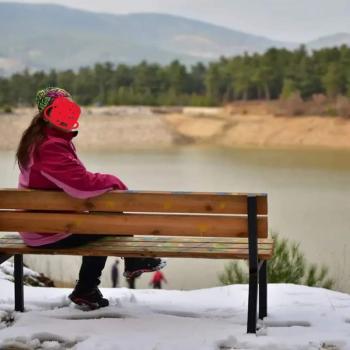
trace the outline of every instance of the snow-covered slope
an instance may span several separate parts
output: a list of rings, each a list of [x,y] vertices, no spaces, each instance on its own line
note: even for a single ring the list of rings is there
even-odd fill
[[[24,266],[23,271],[23,277],[24,285],[38,286],[43,287],[54,287],[53,281],[41,273],[36,272]],[[0,279],[5,279],[14,282],[14,266],[12,261],[7,261],[0,265]]]
[[[69,290],[56,288],[25,287],[25,313],[13,313],[13,283],[0,277],[0,349],[46,349],[161,350],[175,350],[262,349],[284,350],[289,349],[307,350],[326,349],[330,350],[343,349],[350,349],[350,295],[316,288],[282,284],[269,286],[269,315],[261,324],[262,328],[257,335],[246,335],[247,285],[239,285],[191,291],[133,290],[123,289],[102,289],[103,293],[110,299],[111,307],[89,312],[80,310],[69,304],[67,297]]]

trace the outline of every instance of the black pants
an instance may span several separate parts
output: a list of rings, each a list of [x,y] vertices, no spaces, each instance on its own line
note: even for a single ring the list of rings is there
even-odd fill
[[[115,288],[117,287],[118,283],[118,279],[115,277],[113,277],[112,280],[112,287]]]
[[[133,277],[132,278],[128,278],[127,281],[129,289],[135,289],[135,279],[137,278]]]
[[[154,282],[153,284],[153,288],[156,289],[162,289],[161,282],[160,281],[158,282]]]
[[[106,256],[83,256],[79,274],[79,285],[83,288],[90,289],[95,287],[100,284],[100,279],[101,274],[106,262],[107,258]],[[97,241],[105,236],[99,235],[93,235],[75,234],[77,235],[72,235],[57,242],[50,244],[40,246],[37,248],[71,248],[80,246],[89,242]]]

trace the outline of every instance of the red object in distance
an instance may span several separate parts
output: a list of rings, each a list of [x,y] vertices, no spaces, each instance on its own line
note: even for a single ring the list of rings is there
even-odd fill
[[[67,130],[72,130],[78,128],[79,126],[78,120],[81,114],[81,110],[79,106],[74,102],[70,100],[65,97],[59,97],[54,100],[52,104],[46,107],[43,114],[45,119],[54,125],[60,128]]]

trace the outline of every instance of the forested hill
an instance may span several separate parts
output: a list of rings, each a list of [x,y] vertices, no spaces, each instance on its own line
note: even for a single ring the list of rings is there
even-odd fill
[[[248,34],[203,22],[170,15],[148,13],[125,15],[113,15],[90,12],[56,5],[52,5],[13,3],[0,3],[0,72],[7,73],[27,67],[37,69],[57,69],[76,68],[98,62],[110,61],[116,63],[136,64],[143,60],[165,64],[177,59],[186,65],[200,61],[205,62],[214,60],[223,55],[231,56],[247,52],[262,52],[271,47],[291,46],[284,43],[275,41],[262,37]]]
[[[112,63],[96,64],[90,67],[83,67],[76,72],[72,70],[43,72],[32,72],[24,71],[7,78],[0,78],[0,106],[11,106],[32,105],[35,91],[48,86],[59,86],[68,90],[80,104],[87,105],[95,104],[102,105],[188,105],[206,106],[226,104],[238,100],[277,99],[281,97],[284,100],[294,96],[299,101],[312,99],[330,109],[326,96],[332,100],[342,96],[345,109],[350,111],[350,103],[345,96],[350,97],[350,48],[346,46],[338,48],[326,48],[308,53],[304,46],[292,51],[271,48],[262,54],[246,54],[229,58],[221,58],[206,65],[201,63],[188,67],[178,61],[165,65],[154,64],[143,62],[136,65],[113,65]]]

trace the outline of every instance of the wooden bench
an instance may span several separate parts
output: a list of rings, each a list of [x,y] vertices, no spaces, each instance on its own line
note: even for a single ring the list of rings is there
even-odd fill
[[[180,192],[152,192],[118,191],[110,192],[98,197],[86,199],[74,199],[63,192],[9,189],[0,189],[0,231],[8,232],[0,235],[0,263],[14,255],[15,299],[15,311],[24,311],[23,290],[23,254],[56,254],[60,255],[101,256],[201,258],[226,259],[245,259],[249,261],[249,283],[247,333],[256,333],[258,300],[259,302],[259,319],[264,318],[267,314],[267,260],[271,258],[273,253],[273,240],[268,238],[267,195],[261,194],[204,193]],[[31,248],[23,244],[18,233],[7,233],[20,231],[95,234],[108,235],[101,240],[73,248],[55,249]]]

